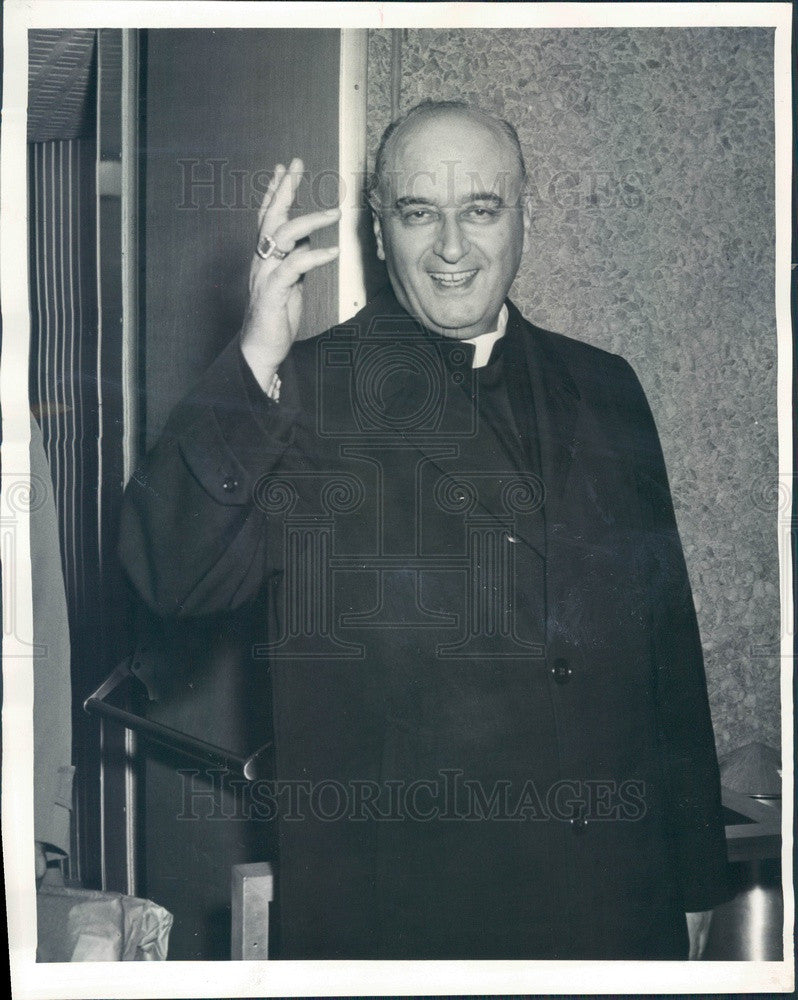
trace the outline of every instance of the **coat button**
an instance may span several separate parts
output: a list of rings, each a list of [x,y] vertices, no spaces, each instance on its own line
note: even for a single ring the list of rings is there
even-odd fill
[[[571,819],[570,822],[572,832],[577,835],[583,833],[587,825],[587,820],[583,817],[579,816]]]
[[[572,672],[571,668],[568,663],[567,659],[560,657],[554,659],[551,673],[556,683],[562,685],[566,684],[570,679]]]
[[[226,492],[231,492],[238,488],[238,480],[231,476],[225,479],[222,484],[222,489]]]

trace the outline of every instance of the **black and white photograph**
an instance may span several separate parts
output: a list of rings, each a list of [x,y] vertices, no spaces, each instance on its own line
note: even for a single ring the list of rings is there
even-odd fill
[[[792,130],[791,4],[52,3],[11,1],[4,15],[0,268],[2,312],[3,863],[14,996],[29,998],[716,992],[793,991],[793,343],[790,314]]]

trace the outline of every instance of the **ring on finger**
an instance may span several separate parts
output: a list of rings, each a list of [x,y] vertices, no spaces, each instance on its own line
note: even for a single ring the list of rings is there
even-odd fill
[[[280,261],[286,258],[289,252],[278,247],[274,239],[271,235],[265,234],[258,239],[256,246],[256,252],[261,259],[266,260],[273,258]]]

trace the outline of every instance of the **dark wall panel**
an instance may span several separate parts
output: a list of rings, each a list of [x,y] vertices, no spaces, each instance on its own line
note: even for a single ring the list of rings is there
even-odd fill
[[[244,311],[248,270],[256,233],[256,213],[266,181],[265,172],[296,155],[303,157],[308,173],[297,198],[303,210],[334,205],[337,190],[339,31],[293,30],[178,30],[149,32],[147,43],[146,100],[146,257],[147,441],[153,442],[172,407],[240,327]],[[307,276],[303,335],[320,332],[337,319],[337,270],[333,265]],[[313,238],[319,247],[336,242],[335,228]]]

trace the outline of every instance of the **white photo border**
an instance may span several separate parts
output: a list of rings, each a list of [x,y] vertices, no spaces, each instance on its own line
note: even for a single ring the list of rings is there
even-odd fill
[[[105,963],[37,964],[34,877],[32,730],[33,679],[26,644],[32,635],[28,517],[21,517],[16,537],[15,603],[18,616],[13,634],[3,636],[3,849],[13,994],[19,1000],[78,998],[327,996],[468,994],[790,992],[794,988],[792,833],[793,799],[793,602],[790,546],[779,542],[783,618],[781,642],[782,681],[784,959],[780,962],[444,962],[212,962],[120,963],[111,970]],[[7,0],[4,10],[3,124],[0,151],[0,288],[4,329],[0,390],[2,402],[3,467],[23,482],[29,474],[28,359],[29,337],[28,256],[19,249],[27,245],[26,129],[27,125],[28,28],[305,27],[325,28],[634,27],[758,26],[775,28],[774,68],[776,201],[775,294],[778,347],[779,478],[792,491],[792,334],[790,304],[792,124],[790,3],[475,3],[157,2],[82,0]],[[8,514],[8,482],[5,471],[1,515]]]

